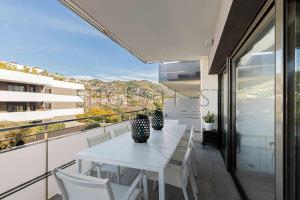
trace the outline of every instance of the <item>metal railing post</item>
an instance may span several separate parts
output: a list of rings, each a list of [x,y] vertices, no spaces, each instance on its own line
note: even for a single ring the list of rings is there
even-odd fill
[[[48,168],[49,162],[49,156],[48,141],[48,125],[44,125],[43,128],[44,134],[44,138],[46,146],[46,150],[45,148],[46,154],[45,160],[46,162],[46,171],[45,169],[46,173],[45,171],[46,177],[46,189],[45,187],[46,192],[45,196],[46,200],[48,200],[48,185],[49,187],[48,180],[48,174],[49,166]]]

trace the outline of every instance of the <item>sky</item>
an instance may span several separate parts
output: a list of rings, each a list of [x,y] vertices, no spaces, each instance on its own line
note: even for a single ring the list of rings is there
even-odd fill
[[[40,67],[52,72],[55,72],[74,77],[87,79],[92,78],[96,78],[108,81],[115,80],[148,80],[157,82],[158,78],[158,64],[145,64],[129,53],[79,17],[61,4],[58,0],[2,0],[0,7],[0,60],[14,62],[27,65]]]

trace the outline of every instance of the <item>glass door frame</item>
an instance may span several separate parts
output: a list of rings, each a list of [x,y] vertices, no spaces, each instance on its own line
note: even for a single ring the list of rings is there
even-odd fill
[[[282,125],[282,121],[278,122],[278,115],[282,117],[283,111],[281,106],[278,111],[278,105],[282,106],[282,102],[277,100],[278,97],[282,99],[283,92],[283,88],[277,86],[282,82],[278,82],[278,73],[281,77],[282,70],[278,68],[277,51],[278,47],[277,34],[277,25],[278,27],[277,14],[275,12],[275,7],[274,2],[270,0],[265,5],[254,21],[250,26],[248,30],[234,51],[229,58],[228,64],[229,78],[229,92],[230,92],[229,96],[230,108],[229,106],[230,114],[229,112],[230,124],[230,142],[231,146],[230,151],[230,158],[231,158],[229,166],[230,166],[229,170],[240,192],[243,199],[249,199],[247,196],[245,191],[235,172],[236,168],[236,129],[235,125],[236,119],[236,112],[235,108],[236,102],[236,97],[235,93],[236,89],[235,82],[236,80],[235,67],[233,67],[232,60],[240,55],[240,54],[252,41],[260,30],[262,30],[269,21],[273,18],[275,18],[275,48],[276,52],[275,73],[275,97],[276,95],[275,105],[276,109],[275,110],[275,137],[276,145],[275,149],[276,153],[275,164],[276,194],[276,200],[280,200],[284,198],[281,195],[283,188],[283,178],[282,167],[277,167],[284,165],[277,160],[281,160],[283,156],[282,150],[282,139],[277,134],[283,135]]]
[[[296,53],[296,49],[300,48],[299,28],[300,14],[300,2],[296,0],[287,0],[286,3],[286,28],[285,26],[286,34],[285,36],[286,40],[286,49],[285,62],[286,68],[285,79],[286,101],[286,106],[287,106],[285,118],[287,122],[286,127],[285,143],[286,147],[285,149],[286,161],[286,171],[285,198],[290,200],[294,200],[299,199],[299,187],[300,181],[298,177],[300,172],[299,167],[299,139],[300,135],[299,130],[296,126],[299,124],[299,119],[296,115],[299,108],[296,107],[296,103],[299,103],[295,97],[297,80],[296,73],[297,62],[296,62],[299,57]]]
[[[230,82],[230,76],[229,78],[230,73],[228,65],[229,63],[229,59],[227,59],[227,60],[218,76],[218,86],[219,90],[218,95],[218,127],[220,127],[218,130],[218,143],[221,154],[225,164],[227,170],[229,171],[231,166],[231,153],[230,155],[231,149],[231,144],[230,137],[231,139],[230,130]],[[227,80],[227,90],[228,88],[227,95],[227,125],[228,123],[227,132],[227,137],[226,141],[227,145],[227,151],[223,152],[223,148],[222,143],[223,139],[222,128],[221,130],[223,118],[222,117],[222,93],[221,88],[222,76],[223,76],[226,71],[228,77]],[[226,159],[225,160],[225,156],[226,156]]]

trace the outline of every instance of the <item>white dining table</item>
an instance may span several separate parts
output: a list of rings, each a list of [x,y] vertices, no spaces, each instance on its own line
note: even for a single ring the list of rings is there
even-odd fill
[[[172,120],[165,120],[165,127],[161,130],[151,130],[150,137],[146,143],[136,143],[132,140],[130,132],[114,138],[85,150],[78,153],[75,156],[78,172],[82,173],[82,162],[83,160],[103,163],[132,168],[157,172],[159,179],[159,200],[165,200],[165,190],[164,171],[176,149],[178,144],[185,132],[187,127],[186,125],[179,125]]]

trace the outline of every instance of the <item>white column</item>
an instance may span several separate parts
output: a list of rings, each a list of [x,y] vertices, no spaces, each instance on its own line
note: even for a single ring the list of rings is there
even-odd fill
[[[215,115],[215,121],[214,128],[218,129],[217,125],[218,125],[217,121],[218,111],[218,75],[208,75],[209,71],[208,58],[207,56],[203,56],[201,59],[201,71],[200,69],[201,75],[201,81],[200,88],[201,92],[200,97],[200,105],[201,125],[201,129],[202,131],[204,120],[203,122],[202,116],[206,114],[207,114],[208,111],[213,112]],[[195,135],[195,139],[200,140],[201,140],[202,133],[199,137],[199,135]]]

